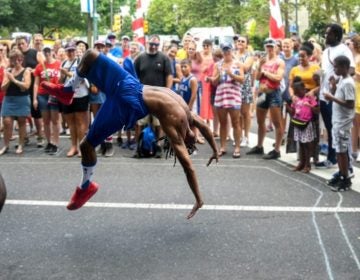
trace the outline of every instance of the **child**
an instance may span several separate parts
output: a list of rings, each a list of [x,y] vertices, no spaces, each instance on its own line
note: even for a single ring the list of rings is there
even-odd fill
[[[185,59],[180,62],[180,66],[183,77],[180,80],[178,93],[181,95],[184,100],[188,105],[190,110],[196,114],[197,114],[198,110],[197,109],[197,102],[198,84],[197,80],[195,76],[191,74],[191,61],[187,59]],[[195,128],[194,127],[194,131],[196,138],[196,142],[202,144],[204,143],[202,139],[199,137],[199,133],[197,129]]]
[[[179,90],[179,95],[181,95],[186,103],[189,105],[190,110],[194,112],[195,114],[197,111],[196,107],[197,108],[196,104],[198,87],[198,83],[196,77],[191,74],[191,61],[187,59],[183,59],[180,64],[181,70],[183,76],[181,80],[180,79]]]
[[[299,141],[299,151],[300,161],[298,165],[294,168],[294,171],[301,171],[305,173],[309,173],[311,169],[310,159],[312,152],[313,145],[312,144],[316,136],[316,132],[312,122],[314,115],[319,113],[318,101],[317,103],[315,96],[306,96],[306,90],[305,85],[300,77],[295,77],[292,85],[294,93],[296,97],[291,105],[292,106],[287,105],[288,110],[289,110],[292,117],[291,121],[294,125],[294,141]]]
[[[332,125],[333,147],[336,151],[336,155],[339,169],[339,175],[334,177],[326,183],[331,186],[331,191],[344,191],[349,189],[352,183],[349,174],[349,150],[351,143],[351,131],[354,115],[355,93],[355,85],[353,79],[349,74],[350,64],[350,60],[345,56],[338,56],[334,61],[334,70],[336,75],[341,77],[337,83],[336,82],[334,77],[330,77],[331,93],[324,93],[324,97],[329,101],[332,101]]]

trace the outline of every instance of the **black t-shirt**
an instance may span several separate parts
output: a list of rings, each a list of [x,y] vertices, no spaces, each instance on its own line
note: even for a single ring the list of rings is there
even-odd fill
[[[167,56],[160,52],[153,55],[147,53],[143,53],[137,57],[134,63],[136,72],[138,76],[141,83],[145,85],[159,86],[166,87],[166,79],[168,75],[171,75],[171,64],[170,60]]]
[[[23,53],[24,57],[23,67],[29,67],[33,69],[35,68],[38,63],[37,60],[37,51],[34,49],[29,49],[28,51]]]

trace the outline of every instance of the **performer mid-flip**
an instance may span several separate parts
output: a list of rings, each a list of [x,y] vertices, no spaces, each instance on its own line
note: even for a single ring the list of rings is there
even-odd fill
[[[58,85],[43,81],[42,85],[52,94],[56,95],[62,103],[71,103],[74,88],[85,78],[106,94],[106,100],[97,115],[88,133],[80,145],[82,160],[83,175],[82,180],[72,197],[67,207],[70,210],[75,210],[81,207],[95,194],[99,187],[97,183],[90,180],[97,161],[95,147],[112,134],[120,130],[125,126],[125,129],[133,128],[136,121],[150,113],[158,118],[174,152],[184,170],[189,185],[195,197],[196,201],[191,211],[187,216],[188,220],[195,215],[198,209],[202,207],[203,201],[199,189],[197,178],[187,148],[195,146],[195,138],[192,128],[197,127],[211,146],[213,153],[206,165],[211,165],[212,159],[218,161],[216,143],[208,126],[197,116],[191,113],[187,105],[179,95],[166,88],[143,85],[119,65],[106,57],[93,50],[87,50],[77,68],[77,72],[66,85]]]

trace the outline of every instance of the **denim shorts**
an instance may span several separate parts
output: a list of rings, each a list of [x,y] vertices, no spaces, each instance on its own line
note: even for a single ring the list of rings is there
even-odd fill
[[[59,105],[57,101],[48,103],[50,102],[49,101],[50,95],[48,94],[37,95],[38,105],[38,107],[41,112],[48,111],[59,111]]]
[[[260,93],[257,99],[257,107],[264,109],[268,109],[271,107],[281,107],[282,105],[282,98],[280,89],[277,89],[272,92],[268,93]]]

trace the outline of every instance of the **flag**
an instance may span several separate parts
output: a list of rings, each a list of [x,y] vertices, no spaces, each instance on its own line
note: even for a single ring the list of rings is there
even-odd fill
[[[136,5],[137,6],[135,14],[135,18],[132,22],[132,30],[134,34],[136,34],[137,40],[136,38],[137,42],[138,42],[144,45],[145,43],[144,25],[143,10],[141,0],[137,0]]]
[[[282,22],[281,14],[279,2],[278,0],[269,0],[270,8],[270,16],[269,25],[270,33],[270,37],[274,39],[284,39],[285,35],[284,26]]]

